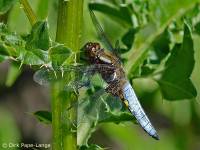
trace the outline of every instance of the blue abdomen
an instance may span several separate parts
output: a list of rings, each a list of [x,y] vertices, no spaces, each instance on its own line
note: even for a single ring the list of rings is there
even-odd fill
[[[149,135],[158,140],[159,138],[157,133],[147,116],[144,111],[131,85],[128,81],[127,81],[124,86],[122,92],[123,90],[123,95],[124,99],[128,101],[128,106],[130,111],[135,117],[138,122],[141,126]]]

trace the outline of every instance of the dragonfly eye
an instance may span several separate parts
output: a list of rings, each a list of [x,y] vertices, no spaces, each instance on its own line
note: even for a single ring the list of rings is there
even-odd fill
[[[95,49],[98,50],[100,49],[100,44],[99,43],[95,43]]]

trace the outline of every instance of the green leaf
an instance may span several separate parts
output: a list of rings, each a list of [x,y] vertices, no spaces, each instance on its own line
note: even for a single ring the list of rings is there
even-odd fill
[[[79,107],[81,111],[80,112],[80,113],[84,113],[83,115],[87,116],[86,120],[87,119],[89,118],[90,121],[99,122],[97,123],[108,122],[114,122],[118,124],[119,123],[125,121],[130,121],[135,120],[133,116],[123,104],[121,100],[117,97],[107,94],[103,91],[100,94],[98,91],[101,91],[100,87],[98,87],[99,90],[95,93],[93,94],[91,94],[91,90],[89,88],[88,93],[88,97],[86,97],[85,103],[84,103]],[[82,117],[80,117],[80,120],[82,120]],[[89,101],[88,99],[89,96]],[[87,102],[87,106],[86,104]]]
[[[47,124],[51,124],[52,122],[52,113],[48,111],[38,111],[32,114],[41,122]]]
[[[52,62],[52,64],[54,67],[58,67],[62,65],[63,65],[63,64],[71,54],[71,50],[65,46],[60,44],[59,44],[55,46],[50,49],[49,52],[50,58]]]
[[[91,94],[91,90],[88,90],[88,96],[84,97],[83,102],[79,105],[78,110],[78,123],[79,121],[78,130],[78,142],[77,142],[80,146],[80,143],[85,144],[87,144],[87,142],[92,133],[95,129],[98,124],[106,122],[106,123],[111,122],[118,123],[126,121],[135,121],[134,117],[130,114],[132,113],[127,112],[127,107],[126,109],[119,98],[109,95],[104,93],[106,92],[102,89],[98,89],[101,87],[92,87],[95,88],[96,93],[94,93],[94,90]]]
[[[104,103],[99,110],[98,121],[99,123],[106,122],[113,122],[117,124],[118,124],[125,121],[135,121],[135,118],[133,116],[124,105],[121,100],[117,97],[111,96],[113,95],[109,95],[105,98],[104,99]]]
[[[49,34],[48,25],[46,21],[40,21],[36,23],[35,23],[32,29],[31,33],[27,38],[26,49],[32,50],[33,49],[37,49],[48,50],[50,46],[50,41]]]
[[[164,72],[159,80],[157,80],[159,84],[165,99],[171,100],[175,100],[188,99],[195,98],[197,94],[197,92],[195,88],[190,79],[190,76],[192,72],[194,65],[195,61],[194,60],[194,52],[193,43],[190,31],[188,26],[185,23],[183,41],[181,45],[177,44],[176,44],[171,53],[171,55],[167,61],[165,65],[165,69]]]
[[[16,1],[17,0],[1,0],[0,3],[0,14],[3,14],[7,12],[13,5]]]
[[[1,42],[0,43],[0,62],[4,62],[2,61],[9,59],[9,54],[7,50]]]
[[[20,66],[20,64],[15,62],[12,62],[12,63],[9,69],[6,81],[6,83],[5,83],[7,87],[11,87],[14,83],[21,73]]]
[[[5,47],[3,42],[0,42],[0,55],[3,56],[9,56],[9,54],[6,48],[7,47]]]
[[[24,46],[24,42],[21,37],[14,33],[9,32],[6,26],[2,23],[0,23],[0,55],[6,56],[10,56],[15,57],[17,55],[16,48],[17,47],[22,47]]]
[[[125,121],[135,121],[135,119],[131,113],[129,112],[120,112],[118,113],[114,112],[116,113],[112,112],[103,112],[105,113],[100,115],[103,116],[102,115],[106,116],[106,117],[102,119],[102,117],[101,118],[99,122],[99,123],[112,122],[118,124]]]
[[[18,59],[23,63],[21,64],[34,65],[43,65],[48,63],[48,52],[46,51],[42,51],[44,50],[38,49],[26,50],[26,49],[22,47],[18,47],[20,48],[17,48],[18,54],[17,60]]]
[[[132,7],[131,3],[130,5],[127,4],[126,6],[125,4],[120,6],[119,9],[113,6],[109,5],[105,3],[97,3],[93,2],[95,3],[90,3],[89,6],[90,9],[93,10],[99,11],[109,16],[118,23],[120,23],[124,26],[132,26],[132,22],[131,15],[132,11]]]
[[[27,38],[27,42],[20,37],[20,36],[15,33],[9,32],[7,28],[4,24],[0,24],[0,55],[2,55],[9,56],[21,61],[22,64],[35,65],[42,65],[47,64],[49,60],[48,57],[48,52],[41,49],[39,48],[43,48],[46,46],[47,50],[49,45],[44,43],[49,43],[49,38],[47,35],[46,23],[43,23],[37,22],[31,33]],[[43,32],[42,25],[43,25],[44,29],[45,28]],[[3,57],[6,58],[10,58],[8,57]],[[39,37],[36,36],[40,36],[40,38]],[[37,39],[35,38],[39,38],[39,39]]]

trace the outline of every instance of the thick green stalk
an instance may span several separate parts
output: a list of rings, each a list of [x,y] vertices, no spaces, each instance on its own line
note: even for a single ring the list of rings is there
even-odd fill
[[[77,136],[75,124],[77,119],[77,109],[78,108],[74,107],[69,110],[66,109],[73,103],[77,101],[77,96],[73,93],[67,92],[63,92],[63,85],[62,81],[59,82],[52,85],[52,112],[53,144],[53,150],[73,150],[77,149]],[[79,51],[80,47],[79,43],[80,43],[82,23],[83,0],[59,0],[58,16],[57,25],[56,41],[60,43],[64,43],[68,47],[75,53]],[[74,59],[69,62],[77,62],[77,57],[74,57]],[[69,82],[71,80],[71,76],[69,73],[68,78]]]
[[[33,25],[37,22],[36,16],[32,9],[27,0],[20,0],[20,2],[23,7],[24,11],[26,14],[26,15],[28,18],[32,26]]]
[[[83,4],[83,0],[59,0],[58,20],[57,27],[57,31],[56,40],[62,43],[63,43],[73,50],[73,51],[78,52],[80,47],[79,48],[81,30],[82,24],[82,18]]]

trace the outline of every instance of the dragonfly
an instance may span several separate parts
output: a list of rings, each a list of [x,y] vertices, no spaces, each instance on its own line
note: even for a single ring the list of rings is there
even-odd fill
[[[150,121],[141,105],[136,95],[134,90],[127,77],[122,63],[116,53],[116,48],[114,48],[104,32],[104,31],[97,19],[93,11],[90,11],[91,18],[99,36],[108,48],[110,50],[106,50],[97,42],[89,42],[84,45],[82,49],[84,52],[88,62],[90,65],[85,68],[79,66],[73,67],[67,67],[68,70],[75,70],[81,72],[82,77],[87,76],[87,79],[94,75],[97,72],[107,84],[105,91],[115,97],[119,98],[125,106],[136,119],[139,125],[151,136],[158,141],[159,139],[157,132]],[[46,83],[46,80],[51,80],[55,78],[55,76],[52,72],[52,75],[48,75],[48,79],[42,80],[48,71],[46,71],[44,75],[42,71],[38,71],[34,76],[34,80],[39,83],[42,84]],[[82,83],[78,81],[78,87],[76,84],[76,88],[80,88],[84,86],[84,84],[79,84]],[[84,83],[90,83],[89,79]],[[117,43],[116,46],[114,47],[118,47]]]

